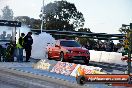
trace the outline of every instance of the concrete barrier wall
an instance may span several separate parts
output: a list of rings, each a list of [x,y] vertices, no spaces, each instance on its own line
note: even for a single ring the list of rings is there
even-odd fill
[[[100,62],[104,62],[109,63],[110,53],[112,52],[99,51],[102,53],[101,56]]]
[[[126,61],[122,61],[121,58],[122,58],[122,54],[121,53],[113,52],[99,51],[90,50],[90,58],[91,56],[90,61],[101,62],[112,63],[124,65],[127,65],[127,62]]]
[[[121,53],[111,52],[108,60],[110,62],[108,63],[113,63],[114,62],[116,64],[127,65],[127,63],[126,62],[121,60],[122,56],[122,54]]]
[[[100,62],[101,57],[102,53],[103,52],[92,50],[90,50],[90,59],[91,61]]]

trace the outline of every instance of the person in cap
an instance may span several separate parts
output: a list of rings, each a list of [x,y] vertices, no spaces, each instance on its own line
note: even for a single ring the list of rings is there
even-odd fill
[[[32,32],[28,32],[28,33],[24,38],[24,45],[26,53],[26,62],[31,62],[29,60],[31,55],[32,45],[33,43]]]

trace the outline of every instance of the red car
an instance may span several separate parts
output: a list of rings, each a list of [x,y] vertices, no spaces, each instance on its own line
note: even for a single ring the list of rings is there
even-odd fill
[[[90,55],[89,50],[88,50],[85,48],[81,47],[81,45],[75,41],[73,40],[59,39],[61,40],[56,40],[55,46],[49,46],[47,47],[48,55],[48,59],[56,59],[62,61],[69,61],[78,60],[82,60],[86,63],[84,64],[88,64],[90,59]]]

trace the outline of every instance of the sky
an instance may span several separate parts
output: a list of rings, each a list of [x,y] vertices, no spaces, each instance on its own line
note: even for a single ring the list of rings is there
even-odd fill
[[[85,19],[85,23],[84,27],[89,28],[90,28],[92,32],[99,33],[111,33],[109,34],[121,33],[118,31],[120,27],[121,29],[122,24],[130,24],[132,21],[132,0],[66,0],[71,3],[74,3],[79,12],[80,10],[83,14]],[[9,5],[12,10],[13,10],[14,14],[14,16],[28,16],[34,18],[39,18],[40,10],[41,9],[43,0],[0,0],[0,8],[1,10],[4,6]],[[55,0],[45,0],[45,5],[51,2],[54,2]],[[0,15],[2,14],[0,11]],[[59,0],[56,0],[57,1]]]

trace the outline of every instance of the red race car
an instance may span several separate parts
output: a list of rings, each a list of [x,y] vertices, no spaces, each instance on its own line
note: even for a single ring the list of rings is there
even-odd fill
[[[61,40],[56,40],[55,46],[49,46],[47,47],[48,55],[48,59],[54,59],[62,61],[69,61],[78,60],[82,60],[86,63],[84,64],[88,64],[90,59],[90,55],[89,50],[88,50],[85,48],[81,47],[81,45],[75,41],[73,40],[59,39]]]

